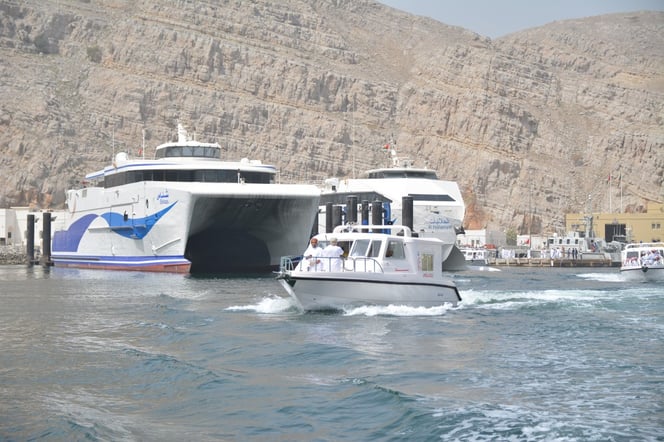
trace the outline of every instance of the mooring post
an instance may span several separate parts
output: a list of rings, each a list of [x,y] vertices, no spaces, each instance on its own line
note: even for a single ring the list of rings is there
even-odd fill
[[[368,225],[369,223],[369,210],[370,204],[368,200],[364,200],[362,201],[361,214],[361,224],[364,225]]]
[[[28,266],[32,266],[34,263],[34,241],[35,219],[35,214],[27,214],[27,227],[26,250],[26,254]]]
[[[371,203],[371,225],[382,225],[382,205],[381,201],[377,200]],[[378,232],[382,232],[382,230],[377,230]]]
[[[347,197],[347,203],[346,210],[347,216],[346,220],[347,224],[353,223],[357,223],[357,206],[358,200],[357,196],[352,195]]]
[[[42,251],[41,264],[45,266],[49,266],[53,265],[51,258],[51,212],[44,212],[42,218],[43,224],[42,229]]]
[[[329,202],[327,203],[326,204],[326,220],[325,231],[326,233],[330,233],[332,232],[334,227],[333,224],[333,203]]]
[[[413,196],[402,196],[402,225],[409,227],[412,232],[413,226],[414,221],[413,216]]]
[[[337,226],[342,225],[343,221],[342,220],[342,206],[340,205],[334,205],[333,208],[333,228]],[[333,229],[329,231],[332,233]]]

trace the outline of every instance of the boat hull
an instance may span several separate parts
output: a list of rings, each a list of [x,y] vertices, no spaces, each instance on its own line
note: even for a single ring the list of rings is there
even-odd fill
[[[622,265],[620,269],[623,278],[630,281],[656,281],[660,282],[664,281],[664,243],[660,242],[654,242],[652,243],[635,243],[627,244],[621,253]]]
[[[91,269],[102,270],[119,270],[170,273],[190,273],[191,263],[183,257],[174,257],[162,259],[150,259],[150,257],[101,257],[89,258],[73,256],[60,256],[55,262],[58,267]]]
[[[389,275],[377,273],[377,278],[368,277],[366,273],[359,275],[345,272],[311,276],[306,275],[306,272],[293,272],[288,276],[279,280],[282,286],[296,301],[299,307],[304,311],[339,310],[369,305],[385,306],[390,305],[400,305],[414,307],[433,307],[448,304],[456,305],[461,299],[454,283],[446,279],[428,282],[416,281],[406,275]]]
[[[664,266],[644,266],[642,267],[621,267],[621,274],[624,279],[631,281],[664,282]]]
[[[247,271],[251,272],[275,270],[278,266],[280,256],[298,253],[307,243],[317,209],[319,194],[315,186],[211,183],[140,182],[112,188],[89,188],[73,191],[68,196],[69,217],[66,229],[54,233],[51,257],[55,266],[102,269],[186,273],[213,273]]]

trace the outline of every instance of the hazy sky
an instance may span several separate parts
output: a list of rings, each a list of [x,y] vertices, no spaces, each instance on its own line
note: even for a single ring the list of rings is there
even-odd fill
[[[560,0],[544,1],[522,0],[377,0],[382,3],[400,10],[418,15],[431,17],[443,23],[462,27],[491,38],[495,38],[524,29],[540,26],[554,21],[620,12],[651,10],[664,11],[664,0]]]

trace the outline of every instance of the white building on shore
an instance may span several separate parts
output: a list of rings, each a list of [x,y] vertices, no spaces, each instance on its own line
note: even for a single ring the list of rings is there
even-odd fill
[[[41,248],[41,241],[43,229],[43,210],[38,210],[27,207],[14,207],[8,208],[0,209],[0,246],[4,246],[25,247],[27,243],[27,219],[29,214],[34,215],[35,222],[34,237],[35,248]],[[49,211],[51,214],[51,233],[64,227],[65,220],[64,211]]]

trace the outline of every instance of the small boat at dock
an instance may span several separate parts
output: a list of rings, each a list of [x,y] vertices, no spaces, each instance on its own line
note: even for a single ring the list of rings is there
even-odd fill
[[[468,266],[488,266],[490,262],[490,257],[495,257],[495,250],[491,250],[481,247],[461,247],[460,250],[464,255],[465,261]]]
[[[280,269],[277,278],[288,294],[294,298],[300,308],[305,311],[320,310],[338,310],[369,305],[400,305],[414,307],[431,307],[449,304],[456,306],[461,299],[456,286],[452,279],[443,275],[443,243],[439,238],[415,236],[409,227],[398,225],[344,225],[336,227],[332,233],[319,234],[314,237],[322,247],[334,241],[343,251],[343,255],[331,257],[323,255],[316,257],[316,265],[311,265],[306,258],[290,256],[282,257]]]

